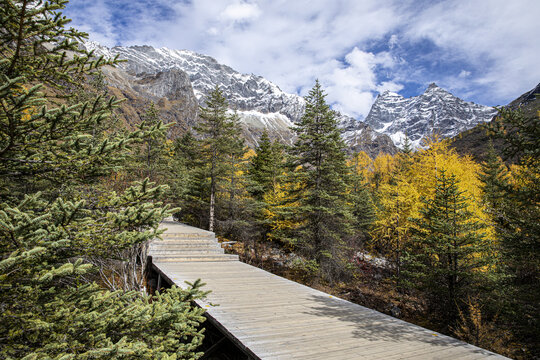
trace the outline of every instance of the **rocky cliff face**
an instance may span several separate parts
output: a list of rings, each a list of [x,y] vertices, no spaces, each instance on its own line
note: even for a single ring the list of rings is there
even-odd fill
[[[398,152],[398,148],[394,144],[389,136],[374,131],[372,127],[349,116],[341,115],[340,124],[343,130],[342,136],[352,153],[364,151],[372,157],[373,157],[381,153],[394,154]]]
[[[177,69],[166,70],[152,74],[135,74],[129,73],[120,68],[104,67],[103,71],[108,83],[110,92],[119,98],[128,100],[121,103],[118,112],[119,117],[129,125],[133,125],[141,121],[141,117],[145,112],[151,101],[157,105],[160,111],[160,116],[165,123],[173,123],[169,136],[175,137],[181,134],[197,122],[198,102],[193,90],[188,76],[183,72]]]
[[[402,146],[405,136],[408,136],[413,146],[418,147],[422,145],[422,140],[428,136],[436,134],[444,138],[452,137],[481,123],[490,121],[497,112],[494,108],[463,101],[445,90],[432,83],[423,94],[410,98],[405,98],[397,94],[388,91],[379,95],[364,122],[378,132],[390,136],[396,146]]]
[[[181,123],[180,127],[191,127],[196,120],[197,104],[204,105],[206,95],[217,86],[222,89],[229,102],[231,109],[237,110],[247,143],[254,146],[265,128],[272,137],[286,143],[292,143],[294,136],[290,128],[303,114],[305,103],[304,99],[298,95],[285,93],[278,86],[259,76],[242,74],[225,65],[220,64],[211,57],[184,50],[156,49],[149,46],[140,46],[107,48],[94,42],[85,43],[85,48],[94,50],[96,54],[111,57],[118,55],[120,59],[128,60],[117,68],[107,70],[107,76],[111,85],[121,90],[122,94],[128,97],[137,94],[156,103],[165,102],[169,109],[169,120],[174,121],[173,113],[177,111],[186,113],[175,117]],[[391,140],[385,135],[378,134],[365,124],[340,114],[340,122],[344,130],[344,138],[354,151],[364,150],[373,157],[380,152],[395,153],[396,149]]]

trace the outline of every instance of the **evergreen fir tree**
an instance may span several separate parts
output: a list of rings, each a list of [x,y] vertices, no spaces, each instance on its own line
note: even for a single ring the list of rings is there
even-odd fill
[[[226,188],[223,191],[228,194],[227,214],[224,216],[231,225],[235,227],[234,223],[241,217],[240,213],[243,207],[241,204],[242,194],[245,190],[246,186],[245,181],[245,176],[241,175],[246,173],[247,161],[244,157],[246,150],[243,137],[239,136],[238,116],[235,113],[230,119],[234,132],[238,136],[230,138],[230,146],[227,158],[226,160],[228,165],[227,174],[228,179]]]
[[[413,229],[414,245],[409,246],[406,262],[406,274],[416,287],[420,287],[431,299],[430,304],[435,311],[442,316],[445,325],[451,325],[457,320],[458,312],[456,307],[466,300],[468,293],[472,292],[477,284],[475,277],[481,274],[476,271],[485,266],[489,258],[489,245],[480,231],[484,226],[473,218],[471,213],[467,209],[466,198],[458,188],[455,176],[448,176],[444,170],[440,170],[437,179],[435,193],[433,198],[424,200],[425,207],[421,211],[421,217],[415,220],[415,225]]]
[[[403,147],[402,152],[407,155],[411,155],[413,151],[412,144],[411,146],[410,140],[407,134],[405,134],[404,143]]]
[[[496,229],[501,245],[501,255],[504,263],[507,276],[507,281],[501,285],[511,290],[508,298],[509,304],[506,318],[513,324],[521,338],[527,343],[532,354],[536,354],[540,352],[537,340],[540,336],[540,320],[537,315],[540,310],[538,299],[540,298],[540,144],[540,111],[534,116],[527,116],[520,110],[513,110],[503,107],[499,112],[499,121],[493,123],[495,135],[504,141],[503,152],[506,158],[515,160],[517,164],[512,173],[512,184],[504,187],[503,193],[495,195],[505,198],[497,205],[502,205],[503,210],[502,217],[498,215]]]
[[[276,141],[272,142],[269,137],[266,128],[261,136],[255,151],[256,155],[252,158],[249,166],[250,194],[259,201],[263,200],[264,194],[271,191],[275,191],[275,187],[284,169],[284,163],[283,146]]]
[[[338,129],[336,115],[325,101],[325,95],[318,81],[307,96],[305,112],[298,124],[294,129],[298,137],[291,151],[293,159],[295,181],[300,187],[295,197],[299,204],[298,215],[302,224],[298,230],[298,240],[306,254],[316,260],[323,271],[323,275],[331,279],[335,277],[337,270],[341,268],[341,249],[344,237],[351,234],[352,215],[349,206],[349,171],[346,163],[345,146]]]
[[[147,358],[197,358],[203,355],[195,351],[204,336],[197,326],[204,320],[201,309],[192,308],[191,301],[202,295],[199,281],[189,290],[175,288],[165,294],[153,297],[146,295],[140,274],[143,269],[135,260],[146,259],[144,251],[146,242],[159,235],[158,223],[171,212],[158,201],[166,188],[152,186],[147,182],[135,184],[122,193],[111,192],[101,177],[121,170],[132,144],[141,142],[155,134],[156,130],[145,126],[127,135],[107,126],[109,117],[117,101],[102,94],[78,104],[64,94],[78,79],[90,74],[104,64],[114,65],[115,61],[94,60],[92,54],[78,48],[77,41],[86,37],[84,33],[63,27],[70,21],[60,14],[67,1],[0,0],[0,102],[0,256],[0,320],[0,358]],[[119,291],[109,291],[93,282],[99,279],[101,284]]]
[[[254,200],[251,204],[252,217],[256,230],[253,234],[253,246],[256,259],[258,256],[258,249],[257,238],[260,237],[262,241],[266,241],[272,229],[271,221],[267,215],[271,212],[274,205],[267,202],[268,198],[274,199],[278,191],[278,186],[283,175],[285,165],[284,148],[279,142],[270,140],[268,133],[265,129],[259,140],[258,145],[255,150],[255,155],[250,160],[247,177],[248,179],[247,188],[248,192]]]
[[[184,135],[175,139],[172,145],[172,155],[167,165],[168,169],[166,180],[170,188],[169,195],[169,199],[173,206],[180,206],[180,210],[173,215],[179,219],[185,216],[190,208],[184,208],[183,203],[187,198],[190,191],[194,188],[193,179],[193,173],[189,168],[191,164],[195,163],[195,159],[199,158],[199,149],[197,141],[192,132],[188,130]],[[189,222],[198,225],[192,218]]]
[[[506,205],[506,192],[509,185],[509,173],[506,166],[496,154],[491,140],[489,143],[486,162],[482,164],[482,172],[478,175],[483,184],[482,190],[485,203],[490,215],[494,221],[504,221],[504,213]]]
[[[138,150],[137,162],[141,169],[141,177],[144,178],[146,177],[153,181],[157,181],[159,177],[164,175],[167,170],[166,153],[166,136],[169,126],[164,125],[159,116],[159,112],[154,103],[152,101],[142,117],[142,126],[145,127],[155,129],[152,133],[152,135],[146,139]]]
[[[236,121],[236,115],[227,114],[228,104],[223,92],[217,86],[208,96],[205,107],[200,108],[200,121],[195,128],[196,132],[201,136],[201,160],[202,164],[205,168],[209,182],[208,228],[211,232],[214,230],[216,219],[216,202],[219,184],[225,177],[230,176],[232,167],[229,157],[234,156],[239,152],[239,147],[238,142],[240,130]]]

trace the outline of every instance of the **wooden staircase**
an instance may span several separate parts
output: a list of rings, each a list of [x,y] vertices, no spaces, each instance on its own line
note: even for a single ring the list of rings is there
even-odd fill
[[[182,232],[177,232],[167,230],[162,236],[162,240],[156,239],[151,242],[149,249],[149,256],[152,256],[152,262],[212,262],[235,261],[239,260],[238,255],[225,254],[223,249],[217,240],[214,233],[182,224]],[[167,228],[167,222],[165,221],[162,226]]]

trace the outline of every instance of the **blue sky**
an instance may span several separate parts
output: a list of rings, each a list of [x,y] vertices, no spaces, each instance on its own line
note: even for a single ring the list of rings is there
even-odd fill
[[[540,32],[540,1],[536,0],[281,0],[153,0],[71,0],[63,13],[74,20],[72,25],[89,33],[91,39],[108,46],[146,45],[191,50],[209,55],[241,72],[258,74],[272,81],[285,91],[305,95],[317,77],[321,81],[334,108],[359,118],[365,117],[378,93],[388,89],[407,97],[419,95],[432,81],[465,100],[487,105],[503,105],[540,83],[540,42],[537,37]]]

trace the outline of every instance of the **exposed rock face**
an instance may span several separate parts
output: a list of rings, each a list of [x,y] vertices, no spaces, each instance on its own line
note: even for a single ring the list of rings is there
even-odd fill
[[[172,69],[179,69],[188,75],[195,93],[202,105],[207,94],[219,85],[229,102],[231,108],[239,110],[253,110],[263,113],[274,113],[278,112],[283,114],[293,121],[298,121],[303,112],[304,102],[301,97],[283,92],[275,85],[269,81],[259,76],[242,74],[225,65],[219,64],[214,58],[185,50],[172,50],[165,48],[158,49],[148,46],[116,47],[109,49],[94,43],[88,43],[87,47],[94,48],[97,53],[113,57],[118,54],[120,58],[129,60],[120,66],[131,74],[153,74]]]
[[[398,148],[394,144],[389,136],[374,131],[373,128],[366,124],[358,121],[353,118],[343,115],[341,115],[341,126],[344,131],[342,135],[346,143],[350,147],[351,153],[364,151],[372,157],[374,157],[380,153],[394,154],[398,152]]]
[[[452,137],[481,123],[490,121],[497,112],[494,108],[463,101],[443,89],[432,83],[423,94],[408,99],[396,94],[387,91],[379,95],[364,122],[372,127],[375,131],[389,135],[397,146],[402,146],[406,133],[414,147],[422,146],[422,140],[428,136],[436,134],[444,138]]]
[[[197,104],[204,105],[207,94],[218,86],[224,93],[232,109],[236,110],[243,128],[245,137],[249,145],[255,145],[264,129],[268,130],[271,137],[290,144],[294,139],[294,135],[290,128],[301,119],[305,105],[304,99],[298,95],[285,93],[278,86],[259,76],[242,74],[225,65],[220,64],[211,57],[184,50],[156,49],[149,46],[116,47],[108,48],[93,42],[85,43],[86,49],[93,49],[96,54],[128,60],[115,69],[106,72],[111,84],[124,92],[132,92],[123,96],[138,94],[161,105],[164,98],[171,104],[166,104],[170,110],[168,116],[170,121],[174,121],[173,111],[186,111],[185,115],[177,115],[176,118],[185,126],[192,127],[196,120]],[[344,138],[354,151],[365,150],[370,156],[375,156],[380,152],[394,153],[396,149],[391,140],[385,135],[378,134],[365,124],[343,115],[339,115],[344,129]]]
[[[196,123],[198,110],[198,102],[192,89],[190,80],[185,73],[176,69],[167,70],[153,74],[145,74],[135,75],[127,72],[120,68],[104,67],[103,71],[108,81],[110,91],[117,97],[128,99],[121,104],[118,115],[129,124],[133,125],[140,122],[150,103],[154,102],[160,110],[160,116],[165,123],[171,123],[176,124],[170,129],[169,137],[176,137]]]

